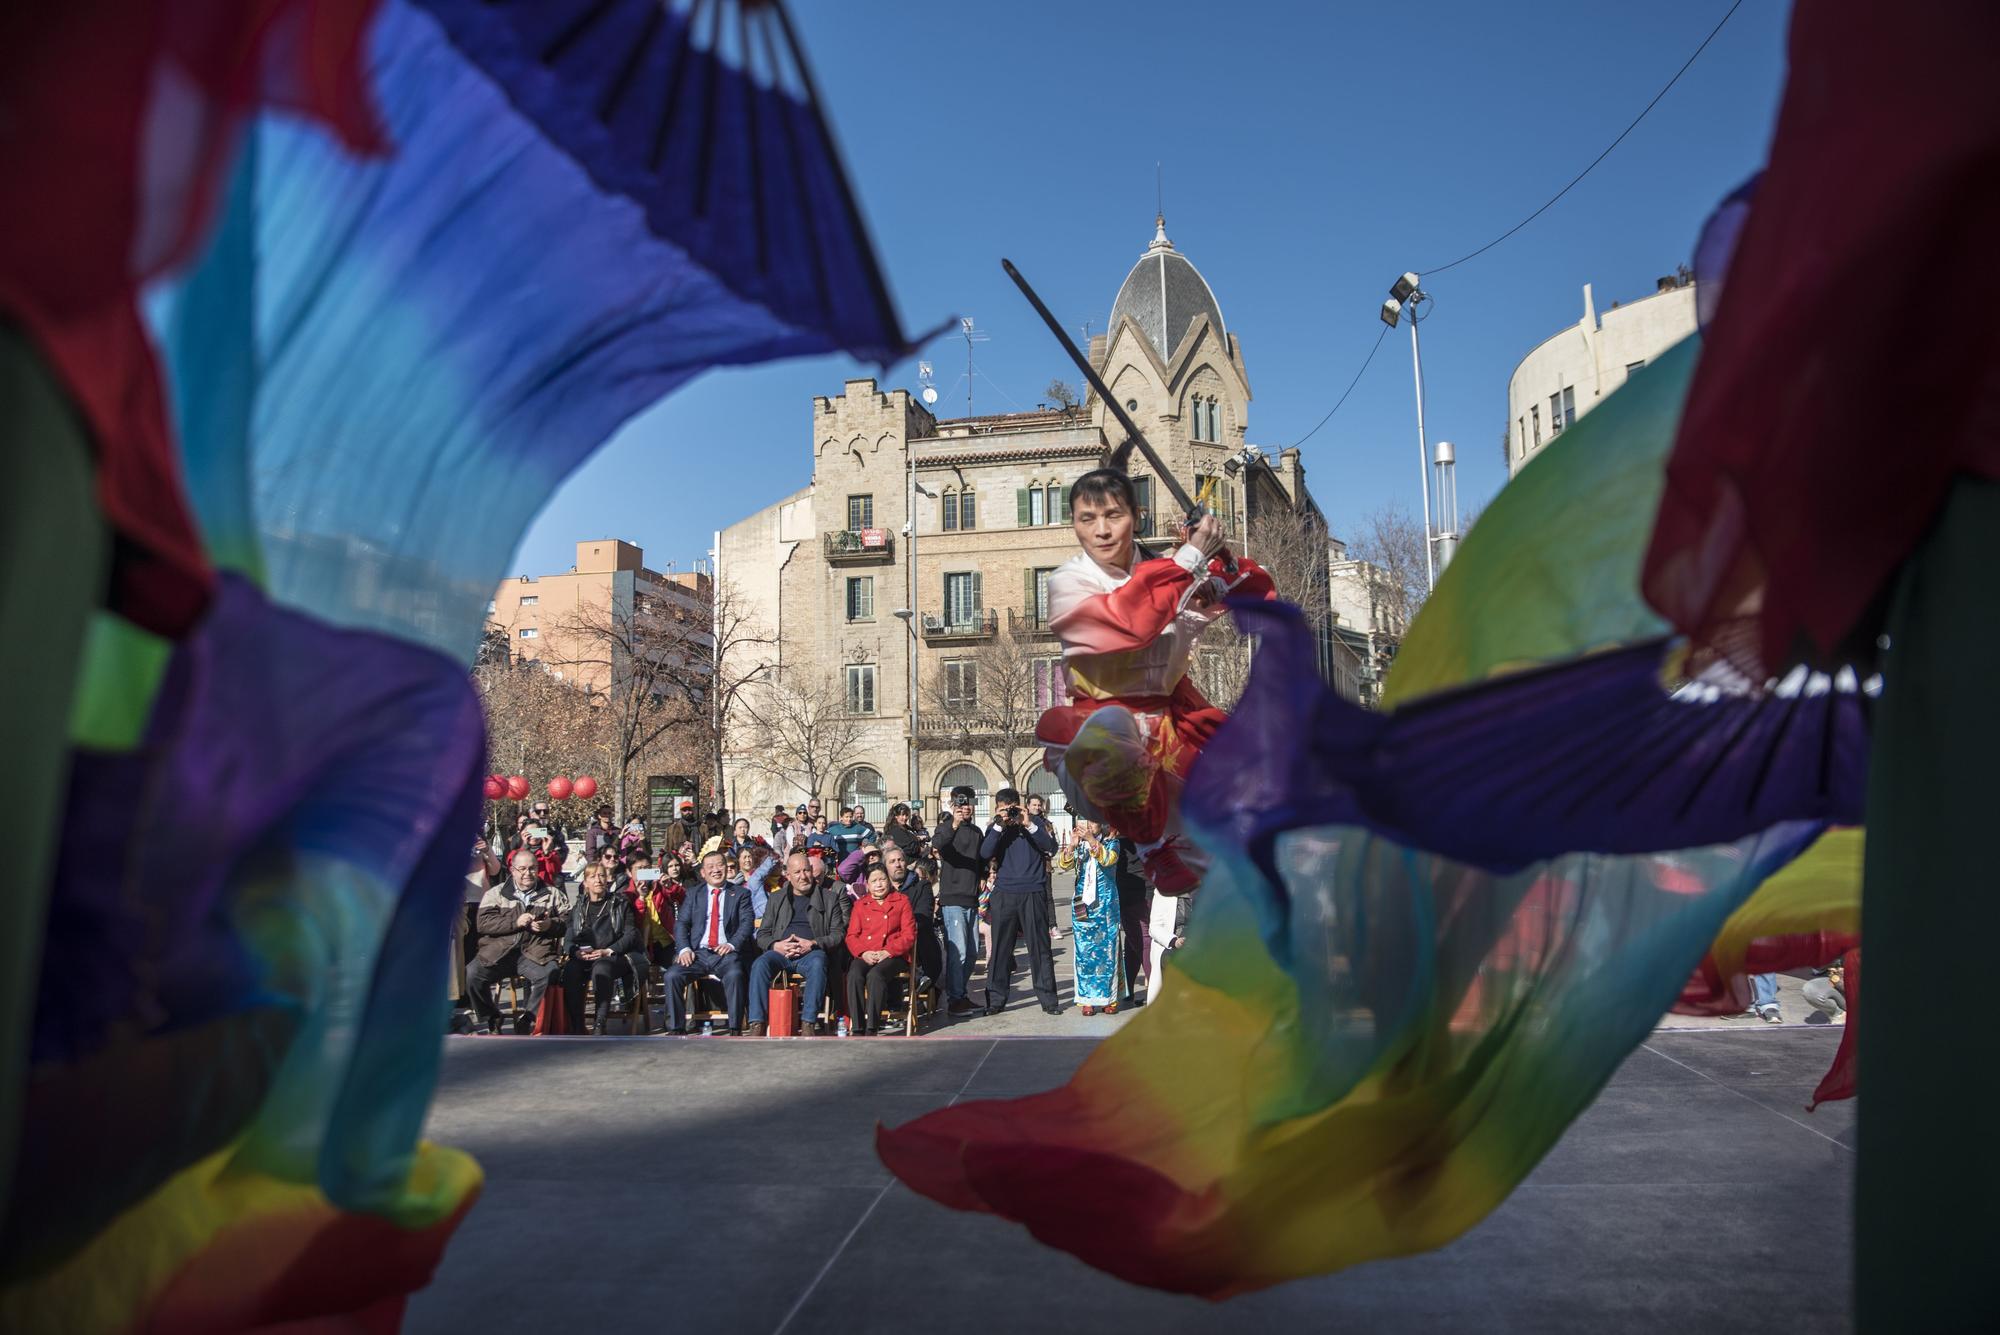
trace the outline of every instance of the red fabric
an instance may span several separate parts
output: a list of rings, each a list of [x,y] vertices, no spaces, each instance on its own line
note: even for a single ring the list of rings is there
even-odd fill
[[[1748,981],[1749,975],[1780,972],[1796,968],[1821,968],[1858,946],[1859,937],[1849,933],[1817,932],[1764,937],[1754,940],[1746,950],[1742,972],[1724,976],[1712,955],[1705,955],[1671,1009],[1676,1014],[1718,1016],[1740,1013],[1749,1007],[1752,995]]]
[[[13,198],[35,204],[11,209],[0,242],[0,314],[20,322],[70,389],[98,449],[98,501],[115,534],[110,606],[150,631],[181,635],[207,604],[213,580],[182,487],[158,369],[135,305],[140,284],[191,258],[208,228],[243,121],[260,101],[295,107],[334,127],[353,149],[376,152],[385,146],[368,100],[360,56],[376,0],[71,0],[0,7],[0,174]]]
[[[1052,619],[1049,624],[1065,644],[1080,644],[1091,654],[1128,652],[1149,645],[1160,636],[1178,615],[1180,599],[1194,576],[1173,560],[1164,558],[1137,562],[1128,581],[1114,590],[1094,594]]]
[[[850,953],[857,956],[868,950],[884,950],[894,956],[907,956],[915,944],[916,932],[910,900],[899,891],[892,891],[878,904],[871,895],[863,894],[853,902],[845,943]]]
[[[1119,706],[1137,714],[1157,717],[1148,754],[1153,769],[1183,780],[1196,757],[1228,716],[1208,702],[1190,678],[1183,677],[1169,696],[1080,699],[1045,710],[1037,724],[1036,739],[1046,745],[1067,747],[1090,715],[1105,707]],[[1151,782],[1141,803],[1097,803],[1105,818],[1122,835],[1138,843],[1150,843],[1162,838],[1179,785]]]
[[[1870,610],[1922,535],[1955,476],[2000,477],[2000,327],[1990,316],[2000,300],[2000,269],[1988,252],[2000,228],[2000,106],[1989,69],[2000,54],[2000,7],[1987,0],[1938,0],[1915,6],[1869,0],[1801,0],[1793,12],[1789,77],[1767,167],[1740,235],[1683,414],[1642,579],[1646,598],[1679,628],[1760,678],[1809,650],[1829,652],[1851,637],[1875,632]]]
[[[1824,968],[1836,959],[1843,960],[1843,994],[1848,1015],[1834,1059],[1816,1088],[1808,1110],[1823,1102],[1854,1097],[1857,1085],[1856,1009],[1858,1004],[1860,940],[1855,934],[1816,932],[1758,938],[1745,950],[1744,973],[1723,976],[1712,955],[1705,957],[1671,1009],[1674,1013],[1696,1015],[1731,1015],[1746,1010],[1752,997],[1747,975],[1778,972],[1795,968]]]
[[[1846,1018],[1841,1039],[1831,1066],[1815,1089],[1809,1111],[1823,1102],[1854,1097],[1858,1086],[1858,1010],[1860,987],[1860,949],[1858,945],[1843,956],[1843,976],[1841,988],[1845,1006]]]

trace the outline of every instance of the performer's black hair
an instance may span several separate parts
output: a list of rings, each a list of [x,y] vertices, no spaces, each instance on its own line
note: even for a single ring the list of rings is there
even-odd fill
[[[1073,511],[1080,501],[1112,498],[1123,502],[1136,518],[1138,511],[1137,493],[1131,479],[1122,468],[1103,467],[1085,473],[1072,484],[1069,495],[1069,507]]]

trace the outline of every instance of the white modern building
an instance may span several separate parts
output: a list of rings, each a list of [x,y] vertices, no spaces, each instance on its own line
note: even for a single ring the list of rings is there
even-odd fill
[[[1549,337],[1527,354],[1515,369],[1509,382],[1506,458],[1510,479],[1544,446],[1624,383],[1626,379],[1694,331],[1697,326],[1695,286],[1691,274],[1684,266],[1674,275],[1659,279],[1656,293],[1628,303],[1615,303],[1599,317],[1590,284],[1583,287],[1583,310],[1579,322]]]

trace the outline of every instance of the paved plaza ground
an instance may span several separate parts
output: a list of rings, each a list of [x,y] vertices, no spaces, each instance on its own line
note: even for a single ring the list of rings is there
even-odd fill
[[[492,1335],[610,1327],[691,1332],[997,1332],[1234,1332],[1262,1330],[1621,1332],[1846,1329],[1854,1104],[1803,1108],[1833,1052],[1840,1029],[1740,1022],[1693,1032],[1660,1032],[1639,1049],[1520,1189],[1491,1218],[1443,1251],[1297,1283],[1220,1304],[1137,1289],[1037,1244],[1014,1224],[945,1210],[895,1184],[872,1153],[873,1130],[954,1101],[1038,1092],[1066,1079],[1095,1043],[1091,1038],[1003,1038],[960,1024],[933,1040],[451,1039],[427,1135],[476,1154],[488,1173],[485,1193],[458,1233],[433,1284],[411,1302],[406,1331]]]

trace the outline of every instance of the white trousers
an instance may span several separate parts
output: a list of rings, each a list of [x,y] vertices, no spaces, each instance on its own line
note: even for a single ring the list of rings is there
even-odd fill
[[[1152,892],[1150,897],[1149,922],[1150,943],[1148,965],[1148,983],[1147,1000],[1149,1004],[1160,996],[1164,979],[1162,963],[1165,947],[1173,936],[1178,902],[1177,897]]]

